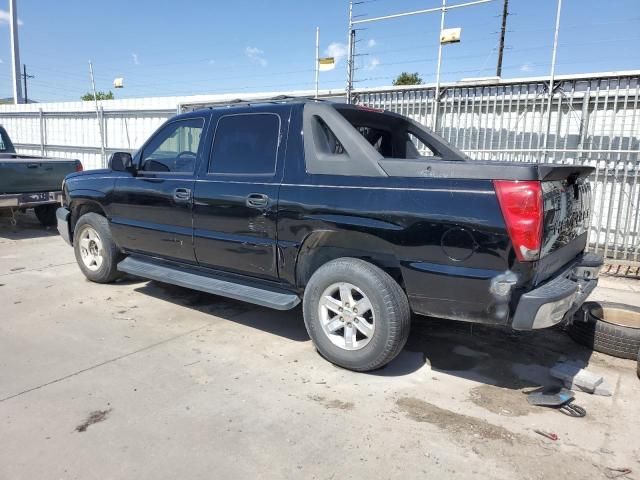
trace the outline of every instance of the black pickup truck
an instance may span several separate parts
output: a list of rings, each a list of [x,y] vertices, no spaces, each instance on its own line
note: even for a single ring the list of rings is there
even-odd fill
[[[590,206],[589,167],[474,161],[413,120],[393,113],[342,104],[304,100],[289,100],[204,109],[176,116],[164,124],[135,155],[115,153],[108,168],[68,175],[63,186],[63,207],[57,211],[58,230],[73,247],[80,268],[89,281],[109,282],[126,273],[283,310],[295,308],[302,300],[305,326],[318,351],[329,361],[349,369],[365,371],[381,367],[401,352],[409,333],[411,314],[506,326],[521,330],[549,327],[568,320],[595,287],[602,258],[585,252]]]

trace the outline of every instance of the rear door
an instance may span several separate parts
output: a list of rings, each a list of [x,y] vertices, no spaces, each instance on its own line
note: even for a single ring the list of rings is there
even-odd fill
[[[136,176],[124,177],[117,180],[112,207],[112,231],[117,243],[127,250],[178,261],[195,263],[192,220],[194,183],[196,166],[202,154],[202,139],[205,126],[205,117],[191,117],[172,121],[164,125],[144,146],[138,156],[139,168]]]
[[[194,191],[194,239],[197,261],[202,266],[269,280],[278,280],[276,222],[279,186],[282,176],[290,107],[274,105],[269,107],[221,112],[211,119],[212,138],[209,158],[202,163]]]

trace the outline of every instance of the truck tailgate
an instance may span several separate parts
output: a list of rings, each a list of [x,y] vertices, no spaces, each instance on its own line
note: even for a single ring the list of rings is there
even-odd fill
[[[61,185],[65,176],[82,168],[79,160],[53,160],[36,157],[19,157],[15,159],[0,158],[0,194],[10,194],[57,191],[61,189]]]
[[[587,242],[591,203],[591,188],[586,178],[592,169],[583,167],[556,167],[542,182],[543,206],[543,220],[542,243],[536,284],[545,280],[555,273],[564,265],[572,260],[585,249]]]

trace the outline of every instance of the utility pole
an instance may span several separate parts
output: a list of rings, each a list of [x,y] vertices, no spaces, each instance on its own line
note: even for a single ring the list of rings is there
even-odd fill
[[[348,46],[347,67],[347,75],[346,98],[346,103],[351,104],[352,97],[353,81],[354,58],[355,40],[355,31],[353,27],[353,1],[349,1],[349,6]]]
[[[443,0],[442,5],[438,7],[391,14],[377,17],[372,17],[354,20],[353,13],[353,4],[358,5],[365,2],[361,1],[354,2],[350,0],[349,7],[349,26],[347,72],[347,102],[351,103],[353,84],[353,77],[355,50],[355,26],[367,23],[389,20],[430,13],[441,12],[441,24],[440,35],[443,29],[445,12],[451,10],[471,6],[489,3],[496,0],[472,0],[457,4],[447,6],[445,0]],[[442,58],[441,44],[439,41],[439,51],[438,72]],[[439,96],[439,72],[437,75],[438,79],[436,82],[436,96]]]
[[[441,67],[442,59],[442,42],[440,37],[444,28],[445,17],[446,9],[446,0],[442,0],[441,20],[439,33],[438,36],[439,37],[438,44],[438,56],[436,72],[436,85],[434,97],[433,117],[432,124],[433,132],[437,131],[437,125],[439,105]]]
[[[28,75],[26,70],[26,66],[27,65],[23,64],[23,71],[22,75],[24,90],[24,103],[27,104],[28,100],[27,79],[31,78],[35,78],[34,77],[33,75]]]
[[[18,17],[17,13],[16,0],[9,0],[10,32],[12,56],[12,70],[13,92],[14,104],[18,104],[23,103],[22,88],[20,80],[21,75],[20,68],[18,32]]]
[[[319,63],[320,59],[319,54],[320,48],[319,46],[320,30],[318,26],[316,29],[316,52],[315,59],[315,99],[318,99],[319,93]]]
[[[102,118],[98,104],[97,94],[95,84],[94,73],[92,63],[93,62],[89,61],[89,67],[90,77],[94,99],[95,108],[96,112],[96,116],[98,124],[100,137],[102,162],[103,166],[107,165],[106,164],[105,152],[105,142],[103,129]]]
[[[546,131],[545,136],[545,157],[548,149],[551,124],[551,113],[553,99],[555,70],[557,54],[557,50],[562,6],[562,0],[557,0],[557,8],[553,47],[550,74],[548,91]]]
[[[504,0],[501,30],[499,48],[498,55],[498,59],[496,71],[496,76],[501,78],[503,58],[504,45],[506,30],[508,11],[508,0]]]

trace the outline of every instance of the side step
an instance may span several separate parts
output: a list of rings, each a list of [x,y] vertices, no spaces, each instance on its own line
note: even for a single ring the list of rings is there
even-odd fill
[[[117,265],[118,270],[127,273],[145,278],[226,297],[279,310],[289,310],[300,304],[300,298],[293,293],[263,288],[246,283],[240,283],[219,277],[206,276],[199,273],[191,272],[131,257],[127,257]]]

